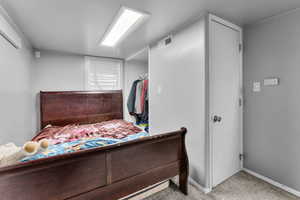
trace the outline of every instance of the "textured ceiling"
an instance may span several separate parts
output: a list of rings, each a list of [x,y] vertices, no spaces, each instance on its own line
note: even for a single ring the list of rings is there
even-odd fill
[[[225,18],[239,25],[243,25],[255,22],[262,19],[300,6],[300,0],[0,0],[0,1],[11,17],[24,33],[27,37],[34,48],[60,51],[80,54],[126,58],[153,42],[161,38],[186,23],[200,16],[205,12],[208,11]],[[149,12],[151,16],[150,20],[127,38],[117,48],[110,48],[98,46],[99,41],[119,9],[122,5],[144,11]]]

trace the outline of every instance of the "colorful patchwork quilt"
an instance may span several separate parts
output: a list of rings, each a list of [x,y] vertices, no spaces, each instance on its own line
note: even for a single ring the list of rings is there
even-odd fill
[[[22,159],[21,162],[24,162],[31,161],[39,159],[44,158],[70,153],[82,150],[90,149],[100,147],[114,144],[122,142],[125,142],[137,139],[144,137],[149,136],[149,133],[145,132],[140,132],[140,133],[128,135],[128,136],[121,139],[107,138],[101,137],[87,138],[83,138],[68,142],[51,145],[46,151],[40,152],[32,156],[29,156]]]
[[[99,123],[82,125],[73,124],[61,127],[55,126],[50,126],[43,129],[33,140],[38,142],[43,139],[47,139],[52,144],[57,144],[75,141],[79,139],[85,139],[98,137],[107,138],[118,139],[122,139],[134,134],[138,133],[143,130],[133,124],[133,123],[122,120],[110,120],[112,121],[107,121]]]

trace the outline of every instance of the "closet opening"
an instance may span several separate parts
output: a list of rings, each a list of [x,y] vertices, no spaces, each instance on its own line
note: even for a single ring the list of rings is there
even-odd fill
[[[144,48],[126,59],[124,65],[124,93],[123,91],[124,98],[124,119],[131,122],[140,127],[146,131],[149,132],[149,88],[149,71],[148,52],[148,48]]]

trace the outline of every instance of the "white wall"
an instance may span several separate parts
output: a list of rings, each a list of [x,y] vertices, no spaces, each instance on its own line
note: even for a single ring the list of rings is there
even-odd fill
[[[244,166],[247,168],[300,191],[300,158],[299,154],[300,150],[300,128],[299,124],[300,118],[300,97],[299,93],[300,89],[299,81],[300,67],[300,9],[257,24],[245,28],[245,41],[244,80],[245,94],[244,129],[244,145],[245,159]],[[253,81],[260,81],[262,84],[263,78],[276,77],[280,78],[280,84],[276,87],[262,87],[262,91],[258,93],[252,92],[252,87]]]
[[[205,21],[203,19],[188,27],[174,35],[173,41],[169,46],[160,48],[156,46],[150,48],[149,66],[150,86],[150,119],[151,123],[150,130],[151,133],[162,133],[177,130],[184,126],[188,128],[187,139],[187,145],[190,164],[190,174],[193,179],[202,185],[206,185],[205,168],[205,78]]]
[[[35,97],[35,127],[38,131],[40,127],[40,114],[39,95],[38,95],[40,91],[69,91],[71,90],[76,91],[85,89],[84,56],[63,53],[59,53],[54,51],[41,51],[41,58],[35,58],[32,74],[33,74],[33,84],[32,86],[33,94]]]
[[[60,90],[60,91],[65,90],[84,90],[85,83],[84,81],[85,77],[84,70],[85,70],[84,65],[84,56],[73,55],[71,54],[66,54],[50,51],[41,51],[41,58],[35,58],[33,86],[36,94],[41,90],[51,91],[51,90],[55,91]]]
[[[124,88],[123,92],[124,102],[124,118],[125,120],[135,122],[134,118],[131,116],[129,114],[127,107],[127,101],[132,85],[133,82],[139,78],[139,75],[143,74],[148,73],[148,63],[142,62],[144,61],[131,60],[130,61],[126,61],[124,67]]]
[[[1,98],[0,109],[1,113],[0,118],[1,125],[0,126],[0,144],[11,142],[21,145],[26,141],[31,139],[34,134],[33,122],[34,106],[31,89],[32,67],[33,59],[31,47],[27,43],[25,38],[23,36],[23,47],[20,49],[16,49],[0,35],[0,94]],[[4,10],[0,6],[0,13],[7,17]]]

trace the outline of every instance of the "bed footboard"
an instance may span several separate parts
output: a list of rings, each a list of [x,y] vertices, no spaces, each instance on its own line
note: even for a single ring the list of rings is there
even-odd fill
[[[179,188],[185,194],[187,194],[188,170],[188,159],[185,146],[185,139],[186,129],[183,128],[178,131],[161,135],[148,137],[132,141],[94,149],[38,160],[1,169],[0,170],[0,187],[1,199],[6,200],[68,200],[111,200],[118,199],[131,194],[156,183],[166,180],[179,174]]]

